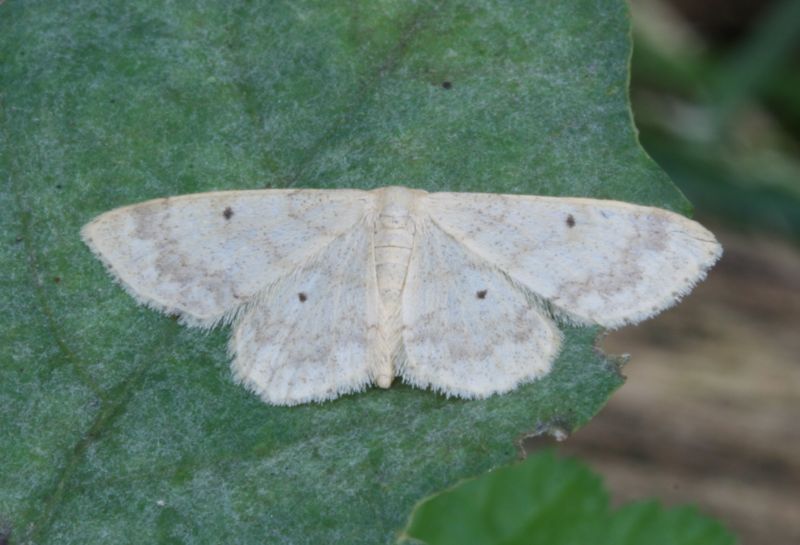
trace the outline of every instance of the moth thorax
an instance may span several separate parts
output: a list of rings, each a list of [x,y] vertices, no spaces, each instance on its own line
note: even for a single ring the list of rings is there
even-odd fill
[[[387,311],[392,311],[398,305],[401,292],[404,284],[414,240],[415,226],[410,216],[391,215],[387,216],[381,214],[375,226],[374,240],[376,275],[383,305]]]

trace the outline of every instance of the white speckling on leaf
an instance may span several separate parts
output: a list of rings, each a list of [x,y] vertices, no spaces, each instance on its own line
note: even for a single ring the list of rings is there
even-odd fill
[[[288,405],[330,399],[374,385],[389,387],[396,376],[413,385],[464,398],[480,398],[507,391],[549,373],[562,341],[556,320],[612,328],[639,322],[674,304],[696,284],[722,253],[712,234],[696,222],[666,210],[605,200],[469,193],[429,193],[395,186],[374,190],[270,190],[217,192],[159,199],[113,210],[96,218],[81,230],[85,241],[125,289],[142,304],[179,317],[184,324],[207,328],[222,322],[234,324],[230,346],[234,376],[269,404]]]

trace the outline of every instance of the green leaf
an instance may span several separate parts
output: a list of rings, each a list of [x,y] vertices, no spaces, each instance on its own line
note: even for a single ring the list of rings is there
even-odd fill
[[[465,481],[446,491],[419,502],[399,542],[432,545],[575,545],[591,543],[595,545],[730,545],[736,541],[720,524],[699,514],[695,509],[687,507],[665,509],[652,501],[631,503],[612,513],[607,495],[598,477],[577,461],[557,458],[551,453],[545,452],[530,457],[526,461],[499,469],[476,479]]]
[[[9,526],[12,543],[391,543],[417,498],[516,458],[519,437],[555,426],[568,432],[590,419],[622,381],[615,366],[593,350],[596,329],[565,328],[566,343],[551,375],[510,394],[479,401],[456,400],[397,384],[389,391],[373,390],[324,404],[285,408],[267,406],[231,381],[226,352],[227,327],[206,333],[181,327],[169,318],[140,307],[113,282],[79,239],[79,228],[99,212],[150,198],[208,190],[290,186],[368,188],[397,183],[432,190],[463,190],[610,197],[686,211],[688,204],[637,144],[626,95],[629,56],[628,17],[623,0],[524,3],[507,1],[392,2],[18,2],[0,4],[2,231],[0,410],[0,524]]]

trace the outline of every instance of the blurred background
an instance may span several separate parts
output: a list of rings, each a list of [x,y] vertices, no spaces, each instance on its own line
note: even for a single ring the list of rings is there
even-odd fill
[[[608,354],[630,354],[624,373],[628,380],[596,418],[557,447],[566,454],[579,456],[602,474],[617,503],[654,496],[667,504],[691,503],[724,522],[746,544],[795,545],[800,543],[800,0],[631,0],[634,34],[631,97],[642,144],[695,205],[695,218],[715,232],[725,249],[725,255],[706,280],[681,305],[641,325],[610,333],[600,345]],[[545,441],[537,438],[526,445],[531,450],[540,448]]]

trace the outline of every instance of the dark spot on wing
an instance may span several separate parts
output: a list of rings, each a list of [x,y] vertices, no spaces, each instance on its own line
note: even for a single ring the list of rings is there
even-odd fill
[[[489,290],[483,289],[485,290],[480,290],[476,292],[476,297],[479,299],[485,299],[487,295],[488,291]]]
[[[62,189],[63,186],[61,184],[57,184],[56,183],[55,188],[59,190]]]
[[[53,278],[53,282],[57,284],[61,282],[61,278],[60,276],[56,276],[54,277]]]
[[[576,222],[572,214],[569,214],[566,219],[566,223],[569,228],[573,228],[575,226]]]
[[[448,90],[452,88],[452,82],[450,81],[443,81],[441,85],[442,85],[442,88],[447,89],[449,89]]]
[[[305,302],[308,298],[306,293],[302,292],[298,293],[298,298],[301,303]]]
[[[169,315],[169,318],[174,321],[178,321],[180,319],[181,315],[180,313],[174,313]]]
[[[223,216],[226,220],[230,220],[234,213],[231,207],[226,207],[223,212]]]

